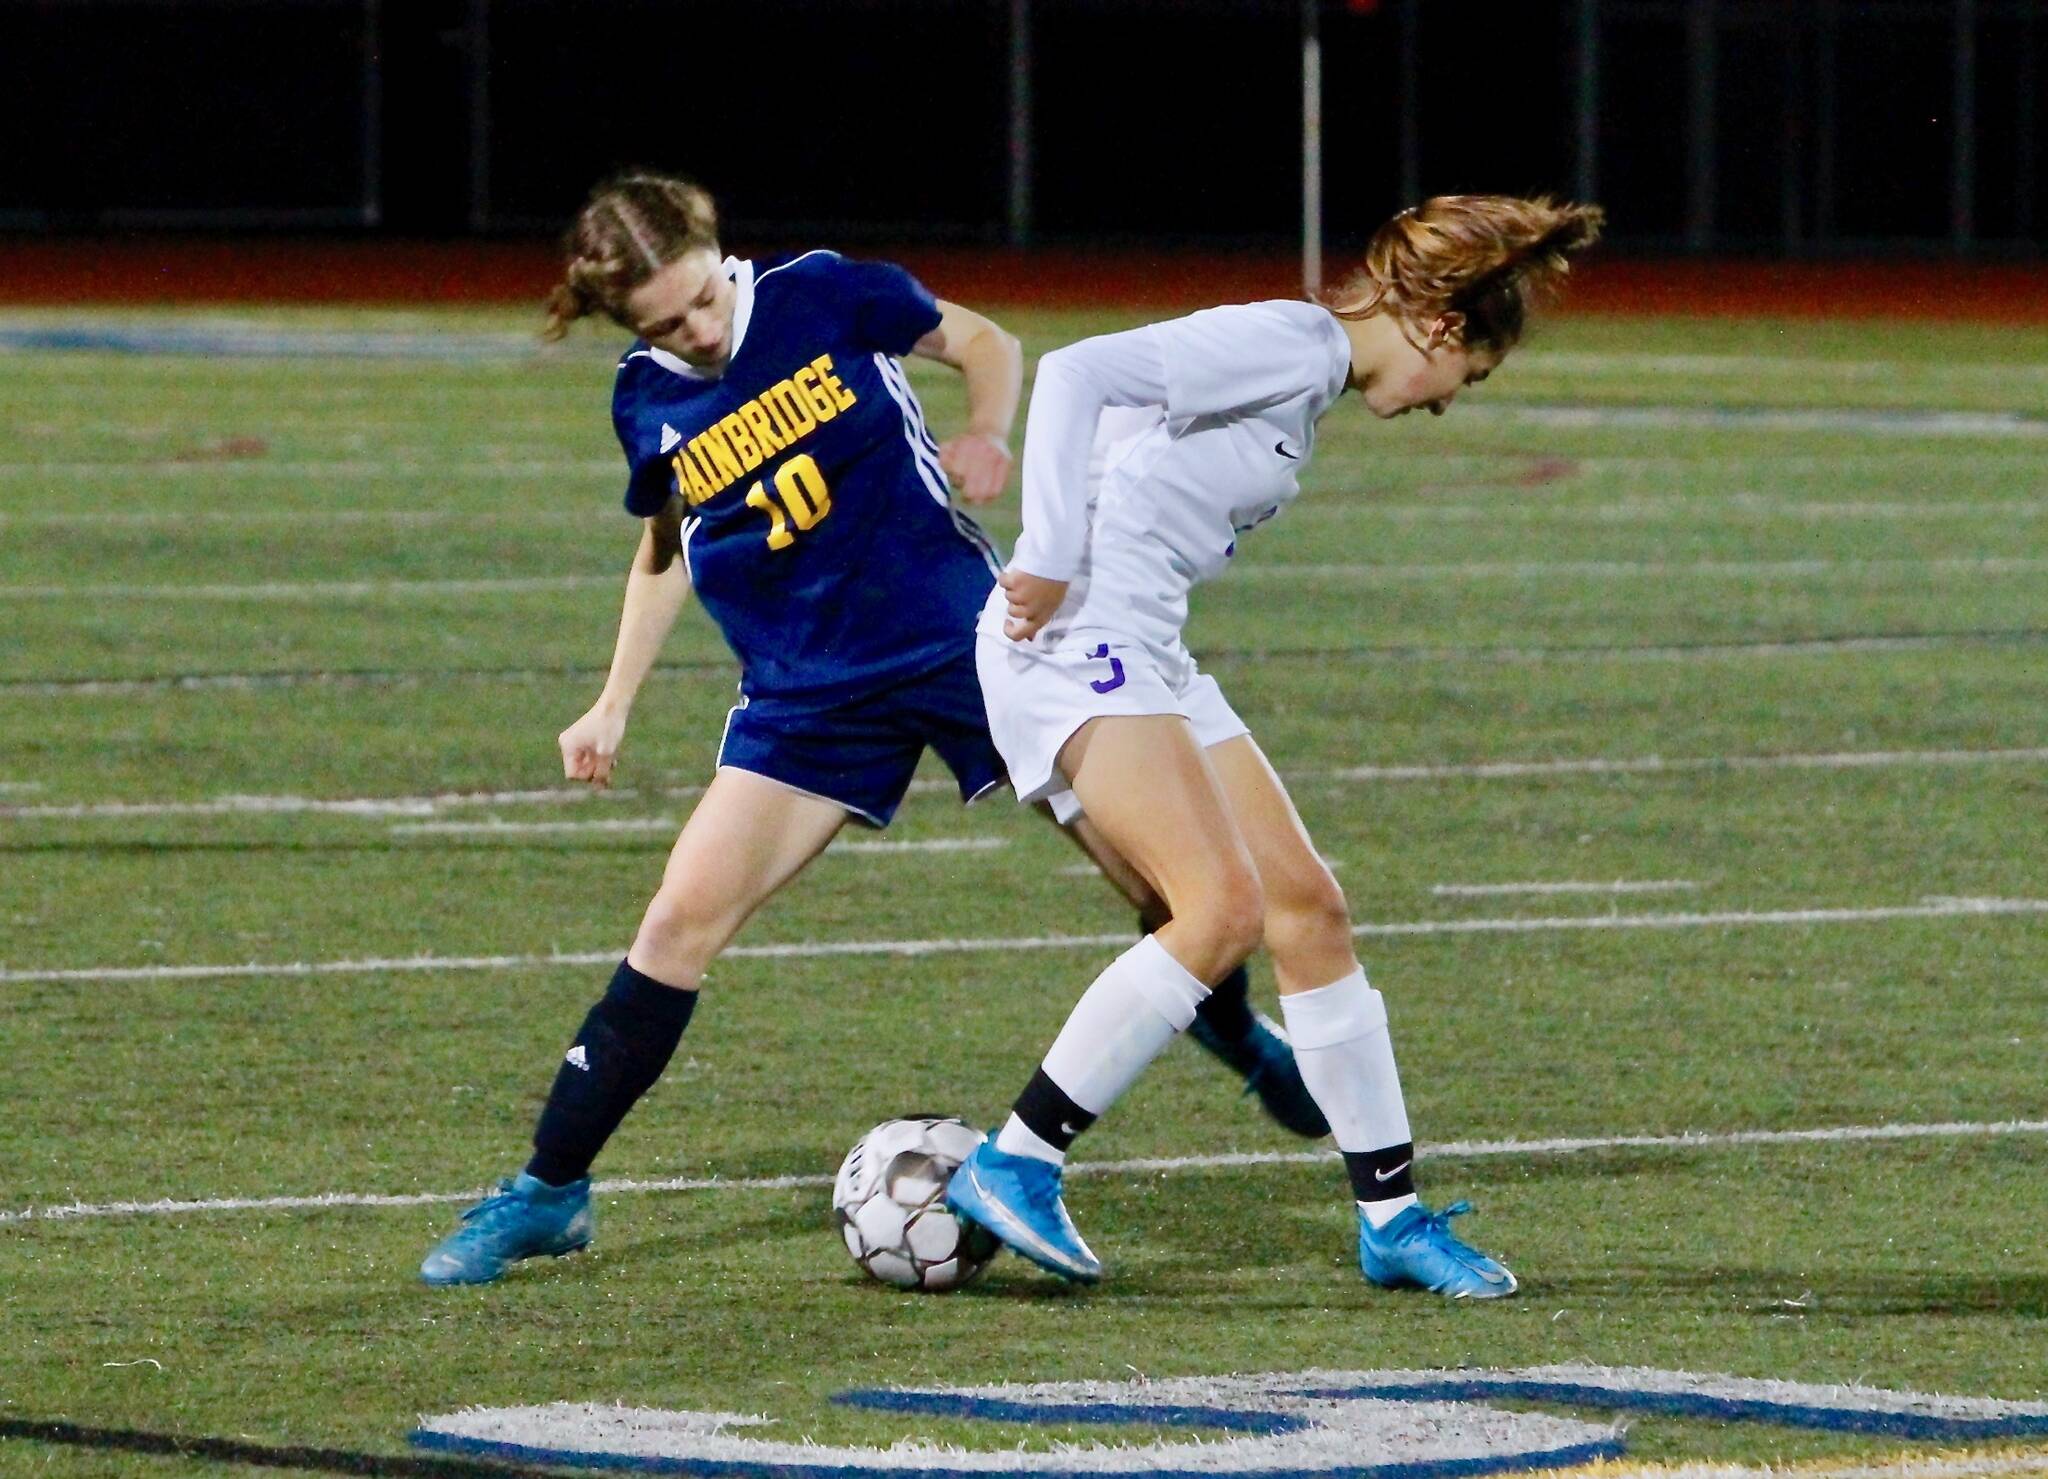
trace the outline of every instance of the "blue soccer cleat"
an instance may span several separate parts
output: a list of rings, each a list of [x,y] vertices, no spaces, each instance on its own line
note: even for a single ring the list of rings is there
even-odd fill
[[[1192,1038],[1243,1078],[1247,1095],[1256,1094],[1267,1114],[1289,1131],[1306,1138],[1321,1138],[1331,1133],[1327,1119],[1304,1083],[1290,1045],[1279,1029],[1264,1016],[1252,1014],[1252,1031],[1241,1038],[1226,1038],[1198,1016],[1188,1030]]]
[[[462,1226],[436,1246],[421,1263],[420,1278],[429,1285],[439,1286],[489,1283],[501,1277],[512,1263],[529,1257],[563,1255],[588,1246],[594,1233],[589,1200],[590,1182],[587,1177],[556,1189],[523,1172],[515,1178],[500,1180],[498,1190],[462,1214]]]
[[[946,1193],[947,1204],[957,1213],[991,1233],[1024,1257],[1055,1274],[1082,1283],[1095,1283],[1101,1275],[1101,1263],[1083,1241],[1064,1207],[1061,1194],[1062,1167],[1042,1159],[1000,1152],[991,1139],[985,1139],[950,1177]]]
[[[1498,1298],[1516,1292],[1517,1279],[1498,1261],[1462,1242],[1448,1230],[1449,1220],[1472,1209],[1468,1202],[1458,1201],[1437,1214],[1419,1203],[1405,1209],[1383,1228],[1374,1229],[1361,1208],[1359,1212],[1359,1259],[1365,1278],[1383,1288],[1420,1287],[1458,1299]]]

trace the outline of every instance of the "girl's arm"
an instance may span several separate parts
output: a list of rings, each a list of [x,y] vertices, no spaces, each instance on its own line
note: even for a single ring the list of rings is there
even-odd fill
[[[1021,392],[1022,356],[1020,341],[992,321],[957,304],[939,300],[941,323],[913,346],[913,353],[960,370],[965,380],[968,404],[968,428],[940,448],[941,466],[969,505],[985,503],[1000,495],[1012,464],[1008,443]]]
[[[558,737],[566,776],[602,787],[608,785],[633,703],[691,589],[686,565],[681,559],[681,499],[673,497],[661,514],[646,520],[627,580],[618,639],[607,680],[596,704]]]
[[[1080,565],[1087,538],[1088,475],[1099,415],[1106,406],[1166,405],[1166,368],[1154,335],[1142,329],[1092,338],[1045,355],[1039,362],[1027,425],[1024,454],[1023,529],[1009,566],[999,580],[1007,595],[1006,635],[1015,640],[1030,640],[1055,613]]]
[[[1205,310],[1181,319],[1082,341],[1040,359],[1023,448],[1023,532],[1001,582],[1009,598],[1006,634],[1021,641],[1034,635],[1055,612],[1083,558],[1087,540],[1088,475],[1099,414],[1107,406],[1157,406],[1176,419],[1238,412],[1286,400],[1311,389],[1338,385],[1349,367],[1344,337],[1324,310],[1293,303],[1264,303]]]

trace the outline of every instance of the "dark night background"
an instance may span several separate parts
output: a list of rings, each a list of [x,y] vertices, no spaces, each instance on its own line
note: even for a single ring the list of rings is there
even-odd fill
[[[639,162],[698,176],[748,230],[877,239],[1002,240],[1007,221],[1010,3],[995,0],[377,0],[1,0],[0,226],[28,232],[287,225],[412,237],[553,232],[606,169]],[[1791,252],[1896,248],[2031,254],[2048,211],[2042,180],[2043,113],[2035,78],[2048,1],[1604,0],[1598,5],[1597,184],[1619,239],[1644,249]],[[1215,0],[1032,0],[1033,212],[1037,239],[1285,243],[1299,232],[1300,6]],[[1321,8],[1328,237],[1354,239],[1403,201],[1402,106],[1413,101],[1413,174],[1423,191],[1573,189],[1577,179],[1580,0],[1332,0]],[[1960,37],[1975,77],[1966,234],[1956,235],[1956,60]],[[1711,156],[1696,149],[1700,87],[1712,95]]]

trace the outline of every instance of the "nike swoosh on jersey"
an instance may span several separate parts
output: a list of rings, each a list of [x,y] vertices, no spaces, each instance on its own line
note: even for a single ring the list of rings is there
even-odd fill
[[[1299,455],[1286,451],[1283,441],[1276,441],[1274,449],[1276,453],[1290,460],[1300,460]]]

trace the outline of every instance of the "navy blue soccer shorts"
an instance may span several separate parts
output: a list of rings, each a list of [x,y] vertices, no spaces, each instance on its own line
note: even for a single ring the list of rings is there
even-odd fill
[[[825,706],[756,695],[730,711],[717,765],[750,772],[840,805],[857,818],[877,827],[887,826],[903,799],[926,747],[935,750],[955,776],[963,801],[972,801],[1007,781],[1006,767],[991,738],[971,646],[945,665],[853,702]]]

